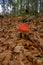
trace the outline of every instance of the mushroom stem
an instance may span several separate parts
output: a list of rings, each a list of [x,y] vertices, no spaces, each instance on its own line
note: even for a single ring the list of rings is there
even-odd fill
[[[20,38],[25,38],[26,36],[26,34],[22,33],[20,33]]]
[[[20,38],[22,38],[22,33],[20,33]]]
[[[26,38],[26,34],[24,34],[24,38]]]

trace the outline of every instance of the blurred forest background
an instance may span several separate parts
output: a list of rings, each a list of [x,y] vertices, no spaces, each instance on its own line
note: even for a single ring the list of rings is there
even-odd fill
[[[0,0],[0,14],[5,15],[15,15],[13,16],[17,15],[21,15],[30,14],[35,14],[41,12],[43,12],[43,0]]]

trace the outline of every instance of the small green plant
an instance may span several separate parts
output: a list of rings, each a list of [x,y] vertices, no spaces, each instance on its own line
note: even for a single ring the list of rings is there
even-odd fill
[[[36,10],[32,9],[29,11],[30,16],[31,15],[33,15],[37,16],[38,14],[38,12]]]
[[[23,7],[21,11],[20,9],[20,13],[22,16],[26,15],[26,12],[24,8]]]

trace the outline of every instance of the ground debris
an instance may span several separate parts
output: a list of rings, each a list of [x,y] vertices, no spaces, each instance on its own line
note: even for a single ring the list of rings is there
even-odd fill
[[[29,34],[28,32],[28,34],[24,39],[20,38],[19,37],[19,31],[16,30],[16,26],[20,23],[22,23],[23,21],[21,16],[15,17],[5,17],[2,19],[0,19],[0,65],[43,65],[43,16],[42,15],[38,15],[40,16],[36,19],[34,19],[33,20],[31,16],[29,20],[29,16],[27,17],[26,15],[24,18],[26,17],[27,22],[24,23],[27,23],[28,24],[31,30]],[[33,17],[34,18],[34,15]]]

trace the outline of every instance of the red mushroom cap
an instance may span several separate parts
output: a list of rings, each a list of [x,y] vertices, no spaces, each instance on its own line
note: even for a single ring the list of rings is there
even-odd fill
[[[17,27],[17,30],[21,32],[29,32],[30,30],[29,26],[27,24],[21,23],[23,24],[19,24]]]

